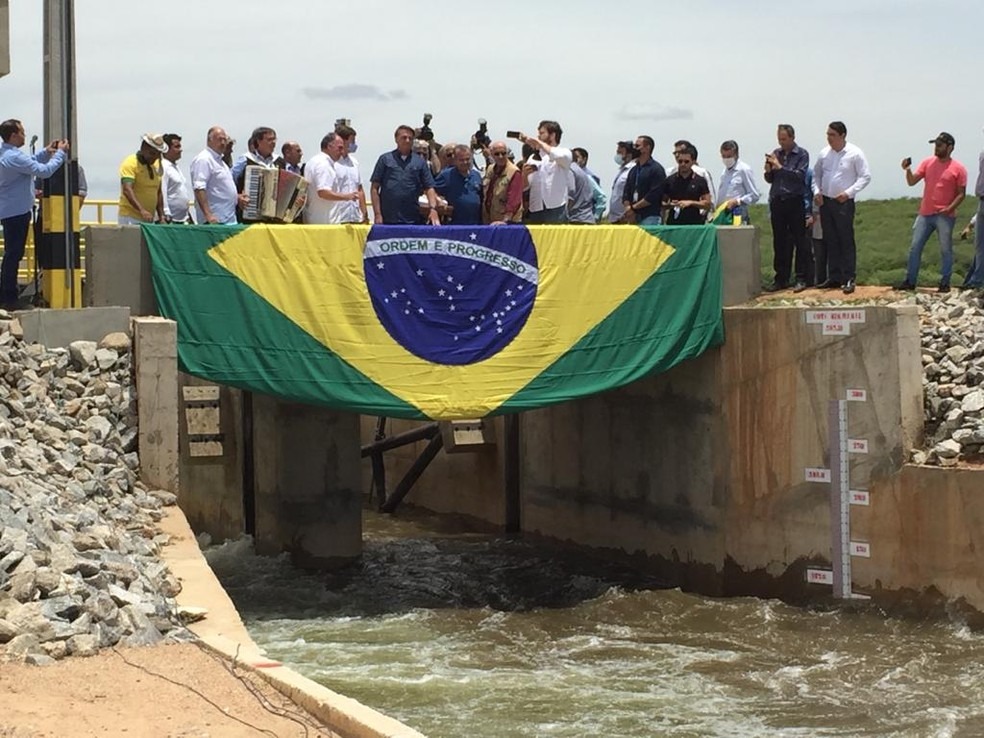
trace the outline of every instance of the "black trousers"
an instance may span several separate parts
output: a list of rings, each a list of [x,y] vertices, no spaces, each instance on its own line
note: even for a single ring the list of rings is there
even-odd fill
[[[820,207],[821,224],[827,253],[828,265],[828,279],[842,284],[847,281],[856,279],[856,246],[854,232],[855,203],[853,199],[849,199],[842,203],[833,198],[825,197]]]
[[[18,297],[18,287],[17,274],[20,262],[24,255],[27,237],[31,221],[31,215],[30,211],[24,214],[1,219],[4,241],[4,252],[0,269],[0,303],[7,304],[14,303]]]
[[[823,239],[812,238],[812,243],[815,268],[815,283],[820,284],[828,279],[828,264],[826,247]]]
[[[796,282],[808,283],[810,270],[806,263],[811,257],[805,241],[805,209],[803,197],[794,197],[770,200],[770,211],[773,236],[775,283],[782,286],[789,285],[794,253],[796,258]]]

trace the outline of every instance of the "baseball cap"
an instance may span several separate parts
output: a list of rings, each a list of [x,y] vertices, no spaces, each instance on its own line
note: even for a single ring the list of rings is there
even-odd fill
[[[941,132],[936,138],[929,140],[929,143],[934,143],[941,142],[951,146],[955,145],[955,140],[953,136],[949,133],[945,132]]]

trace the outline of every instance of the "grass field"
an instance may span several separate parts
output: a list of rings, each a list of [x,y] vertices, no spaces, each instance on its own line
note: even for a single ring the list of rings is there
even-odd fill
[[[857,203],[855,226],[857,249],[857,280],[858,284],[889,285],[901,282],[905,276],[905,267],[910,244],[913,223],[918,210],[919,198],[900,198],[889,200],[864,200]],[[969,194],[959,209],[954,236],[954,270],[951,284],[958,285],[962,283],[973,257],[973,240],[961,241],[957,236],[977,209],[978,199]],[[756,205],[751,208],[750,216],[752,223],[760,228],[763,284],[770,283],[773,278],[772,230],[766,205]],[[933,233],[923,252],[919,284],[925,286],[936,286],[940,279],[940,251],[937,237]]]

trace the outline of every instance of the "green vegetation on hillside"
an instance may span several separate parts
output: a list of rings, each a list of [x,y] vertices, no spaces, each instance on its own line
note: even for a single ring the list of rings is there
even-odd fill
[[[919,198],[901,198],[889,200],[863,200],[858,202],[855,223],[855,231],[857,246],[857,283],[862,284],[889,285],[901,282],[904,278],[913,225],[918,210]],[[958,235],[977,209],[978,199],[969,194],[959,209],[954,236],[954,270],[951,284],[961,285],[973,257],[973,240],[961,241]],[[763,283],[771,283],[773,276],[772,231],[766,204],[751,207],[751,222],[760,229]],[[924,248],[919,283],[923,286],[936,286],[940,279],[940,252],[938,239],[934,232]]]

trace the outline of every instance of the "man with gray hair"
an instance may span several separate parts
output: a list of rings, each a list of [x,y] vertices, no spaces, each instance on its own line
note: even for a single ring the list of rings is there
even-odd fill
[[[435,191],[446,200],[451,211],[449,222],[454,225],[480,225],[482,221],[482,177],[472,164],[472,152],[469,146],[459,144],[453,148],[453,165],[443,169],[435,180]]]
[[[304,223],[309,224],[339,224],[344,222],[343,217],[347,211],[342,204],[358,202],[360,193],[354,187],[349,191],[341,191],[342,181],[335,166],[345,153],[346,144],[341,135],[333,131],[325,135],[321,142],[321,152],[310,159],[305,168],[305,178],[308,182],[309,192],[306,206]]]
[[[190,171],[197,213],[197,223],[202,224],[224,224],[236,222],[236,208],[245,206],[248,202],[248,195],[238,193],[229,167],[223,159],[230,140],[224,129],[214,125],[207,133],[207,146],[192,161]]]

